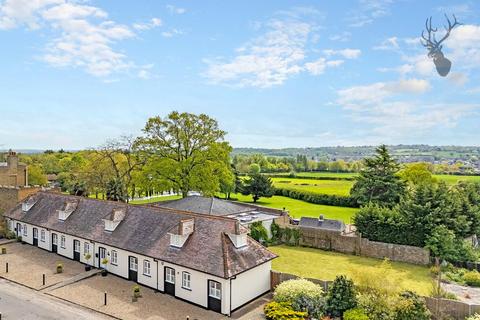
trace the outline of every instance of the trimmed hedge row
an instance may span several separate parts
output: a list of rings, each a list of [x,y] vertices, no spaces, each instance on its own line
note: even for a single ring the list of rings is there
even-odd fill
[[[318,194],[314,193],[288,189],[275,188],[274,194],[279,196],[283,196],[298,200],[306,201],[307,202],[317,204],[334,206],[351,207],[359,207],[358,203],[352,198],[348,196],[331,195],[323,194]]]

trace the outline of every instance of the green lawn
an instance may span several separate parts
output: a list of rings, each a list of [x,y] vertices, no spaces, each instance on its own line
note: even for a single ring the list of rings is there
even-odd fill
[[[353,178],[359,174],[356,173],[345,173],[339,172],[341,173],[331,172],[301,172],[296,174],[296,177],[311,177],[332,178]]]
[[[353,278],[356,273],[354,270],[360,270],[362,271],[378,267],[382,262],[382,260],[337,253],[310,248],[282,246],[268,247],[273,252],[280,256],[272,262],[272,269],[277,271],[294,274],[302,277],[315,278],[325,280],[333,280],[336,275],[343,274]],[[395,276],[402,280],[401,286],[405,289],[413,290],[422,295],[429,295],[432,284],[432,280],[428,267],[404,263],[391,262],[392,268]]]
[[[460,181],[479,182],[480,182],[480,176],[469,176],[449,175],[434,175],[434,177],[440,180],[444,181],[449,184],[454,184]]]
[[[343,180],[315,180],[311,179],[291,178],[271,178],[273,183],[275,187],[279,188],[290,189],[321,194],[335,195],[348,196],[351,188],[353,185],[353,181]]]
[[[144,200],[134,200],[129,203],[133,204],[146,204],[159,202],[164,201],[172,200],[176,200],[181,198],[181,196],[177,195],[171,195],[173,196],[169,196],[155,197],[150,199]]]
[[[270,198],[262,198],[255,204],[262,206],[280,209],[286,208],[289,212],[291,217],[298,218],[302,216],[317,217],[322,214],[327,218],[341,220],[347,223],[351,223],[351,219],[359,209],[352,208],[331,206],[314,204],[281,196],[274,196]],[[251,196],[246,196],[239,194],[233,194],[231,198],[235,198],[242,202],[254,204]]]

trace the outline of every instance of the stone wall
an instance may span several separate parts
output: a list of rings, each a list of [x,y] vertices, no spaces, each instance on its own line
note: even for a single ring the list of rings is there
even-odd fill
[[[477,313],[480,314],[480,305],[469,304],[459,301],[443,299],[439,299],[428,297],[424,297],[427,306],[436,320],[443,320],[448,319],[463,320],[467,317]],[[272,269],[271,274],[271,289],[272,291],[281,283],[287,280],[301,278],[292,274],[291,274],[274,271]],[[328,289],[328,286],[333,282],[331,281],[317,279],[305,278],[306,279],[322,286],[325,293]]]
[[[7,156],[7,161],[0,166],[0,185],[15,186],[24,186],[28,185],[28,170],[26,165],[19,162],[18,155],[14,152],[10,151]]]
[[[348,234],[348,235],[333,231],[320,230],[315,228],[292,226],[290,227],[300,228],[302,235],[300,245],[338,252],[382,259],[387,258],[392,261],[404,262],[422,265],[428,265],[430,262],[430,256],[429,251],[423,248],[371,241],[354,234]]]

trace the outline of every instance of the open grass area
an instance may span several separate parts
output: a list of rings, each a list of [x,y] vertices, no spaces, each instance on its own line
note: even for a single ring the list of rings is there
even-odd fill
[[[434,177],[441,181],[445,181],[448,184],[454,184],[460,181],[476,182],[480,182],[480,176],[470,176],[450,175],[434,175]]]
[[[300,178],[303,177],[310,177],[331,178],[353,178],[359,174],[355,173],[348,173],[338,172],[340,173],[334,172],[301,172],[296,174],[296,177]]]
[[[170,196],[164,196],[154,197],[150,199],[140,200],[134,200],[129,203],[133,204],[146,204],[159,202],[172,200],[176,200],[181,198],[181,196],[179,195],[172,195]]]
[[[272,262],[272,270],[294,274],[302,277],[315,278],[325,280],[333,280],[336,275],[344,274],[354,279],[356,274],[361,271],[379,267],[382,262],[382,260],[319,250],[318,249],[299,247],[281,246],[271,246],[268,249],[280,256]],[[404,263],[391,262],[393,273],[401,282],[400,286],[404,289],[412,290],[423,295],[428,295],[432,286],[432,279],[428,267]]]
[[[312,179],[290,178],[271,178],[273,183],[275,187],[279,188],[296,190],[321,194],[348,196],[354,182],[346,180],[316,180]]]
[[[347,223],[351,223],[351,220],[358,210],[358,209],[353,208],[330,206],[314,204],[281,196],[274,196],[270,198],[262,198],[255,204],[262,206],[280,209],[286,208],[289,212],[291,217],[296,218],[300,218],[301,216],[314,217],[318,217],[321,213],[327,218],[341,220]],[[239,194],[233,194],[232,198],[238,199],[238,201],[253,204],[252,196],[246,196]]]

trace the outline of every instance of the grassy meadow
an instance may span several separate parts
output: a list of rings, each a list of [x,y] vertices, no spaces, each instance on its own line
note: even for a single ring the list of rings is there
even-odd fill
[[[299,247],[294,247],[282,245],[269,247],[269,250],[280,256],[272,262],[272,269],[277,271],[294,274],[303,277],[313,278],[325,280],[332,280],[338,275],[344,274],[354,279],[361,272],[378,268],[381,264],[383,260],[338,253],[311,248]],[[403,289],[412,290],[422,295],[429,295],[432,285],[432,279],[428,267],[415,265],[406,263],[391,262],[392,272],[391,276],[398,280],[399,286]]]
[[[277,178],[273,177],[275,178],[271,178],[273,183],[275,187],[279,188],[296,190],[321,194],[348,196],[351,188],[354,182],[346,180],[316,180],[312,179],[290,178]]]
[[[287,208],[285,209],[289,211],[290,216],[294,218],[299,218],[303,216],[312,217],[318,217],[321,213],[327,218],[341,220],[347,223],[351,223],[351,219],[356,213],[359,210],[355,208],[340,207],[323,205],[314,204],[281,196],[274,196],[270,198],[262,198],[255,204],[262,206],[279,209]],[[245,203],[253,204],[252,196],[246,196],[239,194],[233,194],[231,197]]]

